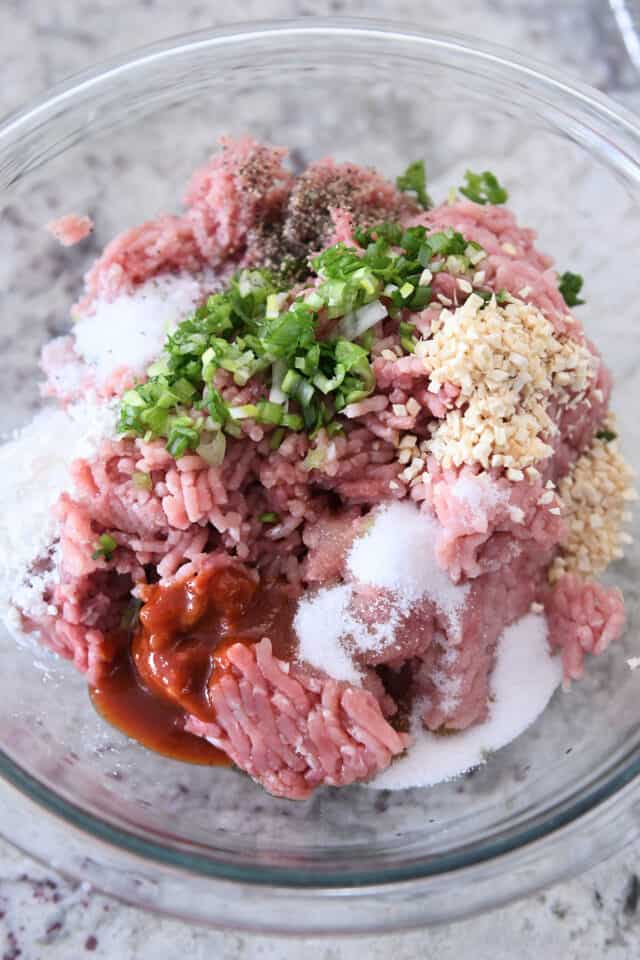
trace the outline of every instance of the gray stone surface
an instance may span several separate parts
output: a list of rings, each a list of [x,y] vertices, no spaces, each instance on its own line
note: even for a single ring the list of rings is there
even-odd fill
[[[451,926],[410,934],[352,940],[285,940],[209,932],[127,908],[81,886],[62,880],[54,872],[31,861],[6,844],[0,842],[0,949],[3,960],[66,960],[88,955],[113,960],[192,958],[318,958],[329,960],[435,957],[444,960],[468,956],[478,960],[545,957],[549,960],[591,960],[605,955],[615,960],[640,956],[639,844],[578,878],[506,908]],[[461,32],[493,40],[559,66],[640,109],[640,85],[625,56],[604,0],[478,0],[397,0],[392,6],[380,0],[357,0],[349,5],[341,0],[248,0],[244,3],[148,0],[3,0],[0,6],[0,61],[3,65],[3,82],[0,86],[0,114],[9,111],[62,77],[144,41],[233,20],[320,14],[387,16],[439,30]]]

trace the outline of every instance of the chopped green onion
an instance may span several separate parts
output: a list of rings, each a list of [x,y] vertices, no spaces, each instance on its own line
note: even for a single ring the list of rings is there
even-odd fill
[[[266,424],[281,425],[284,409],[283,404],[261,400],[256,404],[256,413],[255,417],[257,422]]]
[[[407,352],[412,353],[415,351],[415,347],[417,340],[417,328],[412,324],[405,322],[399,323],[400,343]]]
[[[302,417],[296,414],[284,414],[282,421],[282,425],[287,428],[297,432],[303,430],[304,422]]]
[[[265,314],[266,318],[274,318],[279,316],[281,308],[286,298],[286,293],[272,293],[267,296]]]
[[[469,261],[466,256],[454,254],[448,256],[446,260],[446,268],[448,272],[456,275],[465,273],[469,268]]]
[[[423,160],[412,162],[403,173],[396,178],[396,186],[400,191],[414,193],[419,204],[426,209],[431,206],[431,201],[426,189],[426,175],[425,164]]]
[[[281,445],[285,435],[285,431],[283,427],[279,427],[270,434],[269,441],[269,446],[271,450],[277,450]]]
[[[343,432],[344,429],[342,424],[336,420],[330,422],[326,425],[326,429],[329,436],[332,437],[338,434]]]
[[[341,336],[348,340],[354,340],[356,339],[387,316],[387,310],[380,300],[375,300],[343,316],[338,326]]]
[[[324,463],[326,459],[326,449],[317,447],[309,450],[302,463],[302,468],[307,471],[320,468]]]
[[[483,205],[488,203],[497,205],[505,203],[508,198],[508,192],[499,182],[493,173],[489,171],[477,173],[467,170],[465,174],[465,181],[464,186],[460,187],[460,192],[470,200]]]
[[[229,408],[219,392],[214,388],[209,388],[207,400],[207,408],[213,421],[223,425],[228,421],[230,415]]]
[[[293,369],[289,369],[282,380],[281,387],[284,394],[291,395],[295,393],[302,379],[301,375]]]
[[[409,301],[408,306],[410,310],[417,311],[421,310],[431,302],[432,296],[432,290],[430,285],[420,285],[417,289]]]
[[[93,560],[103,559],[108,562],[111,558],[113,552],[117,546],[117,542],[111,535],[104,533],[99,537],[92,555]]]
[[[449,228],[444,231],[437,232],[428,236],[428,243],[433,253],[444,257],[455,254],[464,254],[467,244],[463,235]]]
[[[167,436],[167,451],[176,459],[180,458],[189,450],[195,450],[199,444],[200,436],[199,431],[191,418],[187,416],[176,416],[169,419],[169,426]]]
[[[578,306],[586,302],[578,297],[583,287],[583,277],[566,270],[559,278],[558,288],[568,307]]]
[[[602,428],[595,433],[596,438],[604,441],[608,443],[616,439],[618,434],[607,428]]]
[[[282,384],[287,371],[286,362],[283,360],[277,360],[272,364],[271,386],[269,396],[269,400],[275,403],[284,403],[286,399],[286,395],[282,388]]]
[[[226,439],[224,433],[220,430],[213,435],[211,440],[205,443],[200,443],[195,452],[203,458],[210,466],[220,466],[224,460],[226,449]]]
[[[266,524],[276,524],[281,520],[278,514],[274,512],[265,512],[260,514],[258,518],[261,523]]]
[[[317,274],[318,284],[291,302],[293,292],[282,285],[294,281],[264,270],[243,270],[231,279],[226,290],[212,295],[167,337],[162,355],[147,369],[147,380],[124,394],[121,401],[117,431],[148,440],[163,437],[168,453],[178,458],[195,449],[211,464],[221,464],[226,448],[226,436],[242,437],[241,421],[248,418],[272,428],[268,443],[276,450],[288,430],[306,431],[311,438],[322,428],[335,432],[341,428],[335,417],[347,405],[372,395],[376,385],[370,356],[375,339],[373,327],[388,316],[404,322],[404,311],[420,311],[432,301],[431,275],[440,269],[463,273],[474,259],[485,254],[478,245],[467,242],[459,232],[447,228],[429,235],[423,225],[404,228],[399,223],[387,222],[353,231],[357,248],[339,242],[312,259],[310,267]],[[263,398],[255,403],[235,404],[224,399],[218,387],[231,379],[240,388],[253,380]],[[417,338],[404,326],[399,335],[405,351],[412,351]],[[422,165],[416,165],[408,175],[421,177]],[[327,330],[326,319],[337,321]],[[407,189],[416,190],[417,179]]]
[[[301,378],[296,391],[296,397],[304,408],[310,404],[314,391],[313,385],[307,380]]]
[[[254,418],[257,416],[258,410],[257,406],[253,404],[247,404],[243,405],[230,407],[229,412],[231,418],[236,421]]]

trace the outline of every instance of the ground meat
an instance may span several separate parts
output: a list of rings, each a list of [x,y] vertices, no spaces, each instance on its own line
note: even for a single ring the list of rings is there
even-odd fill
[[[322,159],[296,177],[285,166],[285,151],[244,140],[223,142],[224,149],[191,177],[182,214],[161,216],[114,238],[88,274],[80,313],[92,313],[97,300],[110,302],[155,277],[214,272],[218,284],[240,267],[301,261],[330,243],[351,240],[353,228],[391,219],[437,231],[453,228],[482,246],[481,284],[487,294],[510,290],[530,320],[542,321],[552,345],[577,349],[594,374],[583,392],[553,396],[546,408],[545,455],[524,470],[477,460],[445,460],[429,442],[445,424],[455,427],[466,384],[449,374],[439,381],[425,361],[444,306],[463,311],[472,285],[447,267],[432,277],[434,302],[409,317],[421,339],[414,354],[402,348],[397,316],[385,318],[371,328],[374,392],[340,411],[340,431],[288,432],[274,444],[274,426],[238,420],[238,436],[227,437],[223,463],[213,465],[193,450],[175,460],[163,440],[113,436],[73,466],[72,483],[58,501],[57,579],[46,599],[47,615],[29,622],[46,643],[96,680],[114,661],[122,616],[132,589],[144,600],[146,591],[196,579],[214,563],[220,576],[231,565],[250,581],[274,584],[289,597],[346,579],[346,557],[378,506],[408,500],[433,523],[433,542],[425,543],[451,582],[467,588],[457,621],[447,618],[434,602],[422,600],[400,616],[392,641],[354,653],[362,684],[335,679],[277,646],[273,619],[251,637],[225,636],[205,688],[211,711],[196,709],[173,674],[165,685],[187,717],[189,731],[206,737],[275,795],[300,798],[321,784],[342,785],[371,778],[407,747],[408,737],[394,729],[397,698],[388,677],[401,675],[412,697],[422,698],[424,723],[430,730],[455,731],[484,720],[497,640],[505,627],[540,601],[545,603],[552,646],[561,649],[567,682],[581,675],[585,652],[600,653],[622,631],[622,596],[572,572],[549,588],[546,569],[568,534],[558,485],[589,448],[607,413],[611,378],[561,296],[550,259],[535,248],[533,231],[518,226],[508,209],[462,200],[423,211],[374,171]],[[81,364],[73,334],[49,345],[43,357],[48,392],[63,399],[97,389],[89,364]],[[392,599],[381,589],[362,583],[353,586],[353,614],[364,626],[379,626]],[[264,393],[264,383],[237,384],[229,371],[220,369],[212,383],[231,406],[255,403]],[[132,384],[133,371],[117,368],[108,382],[115,395]],[[478,330],[489,312],[480,300],[474,314]],[[104,535],[112,545],[107,556],[95,544]],[[80,229],[76,221],[61,228],[67,238]],[[491,303],[494,320],[503,308]]]
[[[91,233],[93,227],[93,223],[90,217],[73,214],[69,214],[52,221],[46,225],[46,229],[64,246],[71,246],[79,242]]]
[[[265,638],[256,646],[234,645],[226,651],[227,666],[211,685],[211,701],[216,713],[216,723],[206,724],[194,716],[189,719],[187,729],[208,739],[230,756],[234,763],[264,785],[273,795],[302,800],[321,784],[340,786],[369,779],[388,766],[392,759],[406,748],[408,737],[395,731],[385,719],[377,700],[370,692],[324,677],[316,677],[302,669],[279,660],[273,656],[270,641]]]

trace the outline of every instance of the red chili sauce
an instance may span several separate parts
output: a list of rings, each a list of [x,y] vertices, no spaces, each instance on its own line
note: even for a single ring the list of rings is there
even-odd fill
[[[235,642],[254,643],[267,636],[271,638],[275,654],[284,659],[292,657],[295,641],[292,626],[296,595],[286,584],[271,581],[263,584],[239,565],[213,565],[190,578],[167,585],[146,585],[141,591],[140,627],[116,660],[112,669],[90,693],[94,706],[107,721],[155,752],[187,762],[212,765],[228,765],[228,757],[205,740],[184,731],[185,716],[190,713],[207,723],[215,720],[209,697],[209,687],[228,666],[224,651]]]

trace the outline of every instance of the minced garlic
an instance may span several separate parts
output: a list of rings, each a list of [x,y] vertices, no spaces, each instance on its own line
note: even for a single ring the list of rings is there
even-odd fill
[[[434,424],[427,450],[446,467],[480,463],[485,469],[504,468],[520,479],[520,470],[545,459],[553,453],[548,441],[558,430],[548,411],[550,401],[559,406],[582,401],[597,369],[597,362],[585,344],[558,334],[551,323],[536,306],[512,298],[504,305],[498,305],[494,297],[488,303],[473,293],[456,311],[442,310],[430,339],[417,341],[415,354],[423,359],[430,376],[430,390],[436,394],[443,384],[452,384],[460,390],[453,407],[443,419]]]
[[[575,463],[570,471],[557,485],[569,532],[559,554],[554,560],[549,570],[549,581],[554,584],[565,572],[576,572],[584,576],[593,576],[603,571],[612,560],[622,556],[623,544],[631,539],[622,529],[627,518],[626,504],[637,497],[633,488],[633,471],[620,454],[616,441],[596,438],[591,446]],[[610,414],[605,425],[610,430],[613,425],[613,418]]]

